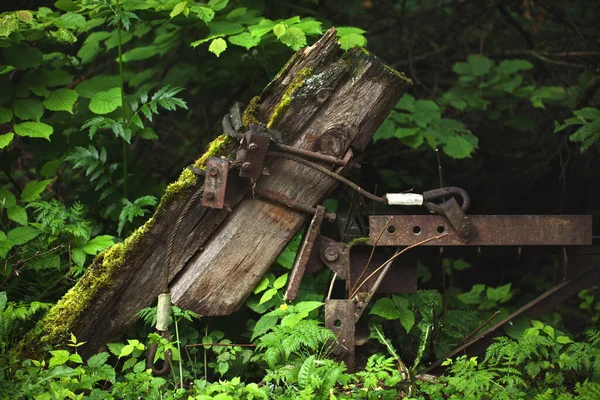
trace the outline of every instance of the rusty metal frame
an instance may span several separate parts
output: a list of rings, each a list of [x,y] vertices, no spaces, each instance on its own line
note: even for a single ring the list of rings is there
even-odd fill
[[[592,215],[539,216],[535,215],[514,216],[492,215],[488,216],[476,215],[468,216],[479,235],[465,244],[459,234],[454,231],[445,217],[436,215],[388,215],[388,216],[370,216],[370,244],[380,246],[407,246],[417,243],[425,238],[435,236],[447,232],[448,236],[422,244],[425,246],[551,246],[591,245],[592,239]],[[387,223],[388,224],[378,241],[379,233],[383,230]]]

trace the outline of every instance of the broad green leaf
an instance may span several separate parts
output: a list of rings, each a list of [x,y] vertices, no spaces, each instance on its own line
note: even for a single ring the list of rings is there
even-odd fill
[[[342,50],[347,50],[353,47],[364,47],[367,43],[367,39],[361,34],[352,33],[346,35],[340,36],[339,39],[340,46]]]
[[[95,255],[99,252],[113,245],[114,245],[114,237],[109,235],[100,235],[92,239],[86,244],[82,248],[84,252],[91,255]]]
[[[50,94],[50,95],[43,103],[46,109],[53,111],[66,111],[72,114],[72,109],[79,95],[75,90],[69,89],[58,89]]]
[[[212,9],[199,4],[195,4],[195,5],[190,6],[189,10],[201,20],[207,24],[212,21],[215,15],[214,10]]]
[[[222,52],[227,48],[227,44],[225,40],[221,38],[215,38],[217,39],[213,39],[210,45],[208,50],[213,53],[218,57],[219,57]]]
[[[526,60],[522,60],[516,59],[518,60],[505,60],[500,63],[496,69],[498,73],[507,75],[516,72],[523,70],[529,70],[533,68],[533,64]]]
[[[4,17],[0,19],[0,37],[7,37],[13,32],[18,31],[19,27],[17,19],[12,15],[4,15]]]
[[[185,9],[187,5],[187,3],[186,1],[182,1],[182,2],[176,4],[170,14],[170,18],[173,18],[178,15],[182,13]]]
[[[22,136],[47,139],[49,141],[51,136],[53,132],[53,127],[44,123],[38,122],[22,122],[24,123],[17,124],[13,126],[14,131],[17,135]]]
[[[155,130],[149,127],[145,127],[140,133],[140,137],[146,140],[155,140],[159,139],[159,137]]]
[[[0,149],[1,149],[5,148],[11,144],[14,137],[14,133],[13,132],[9,132],[5,134],[0,134]]]
[[[0,124],[4,124],[9,122],[12,120],[13,116],[13,114],[11,110],[9,109],[4,107],[0,107]]]
[[[277,316],[267,315],[263,315],[257,322],[254,327],[252,336],[251,341],[258,336],[260,336],[267,332],[268,330],[276,325],[279,318]]]
[[[8,190],[4,188],[0,187],[0,208],[10,208],[16,205],[16,197]]]
[[[500,286],[496,288],[488,287],[486,291],[486,296],[491,300],[501,303],[508,301],[512,297],[511,290],[511,283]]]
[[[15,15],[20,21],[31,24],[33,21],[33,15],[31,12],[24,10],[18,10],[20,11],[16,11]]]
[[[14,102],[14,107],[13,111],[15,116],[22,120],[30,120],[39,121],[44,113],[44,108],[41,101],[36,98],[27,98],[25,99],[19,99]]]
[[[143,60],[148,59],[159,54],[157,46],[145,46],[143,47],[137,47],[127,52],[122,55],[122,60],[124,63],[127,62]]]
[[[15,205],[7,210],[7,215],[9,219],[21,225],[26,226],[27,226],[28,222],[27,214],[26,210],[22,207],[18,205]]]
[[[59,159],[54,159],[45,163],[40,170],[40,174],[42,177],[49,178],[55,176],[58,169],[62,163],[62,158],[57,158]]]
[[[41,232],[37,229],[32,227],[18,227],[8,232],[7,237],[10,242],[15,246],[22,245],[32,240],[38,236]]]
[[[87,79],[77,85],[75,89],[79,94],[79,96],[87,98],[92,98],[98,93],[104,91],[108,88],[118,88],[120,85],[120,81],[119,76],[102,75],[91,78],[92,79]]]
[[[8,253],[9,253],[13,246],[13,244],[10,240],[6,239],[0,239],[0,260],[4,259]]]
[[[273,284],[273,286],[275,289],[279,289],[286,285],[288,274],[287,272],[286,274],[282,275],[275,280]]]
[[[104,365],[107,361],[109,357],[109,353],[105,352],[101,352],[94,355],[90,357],[87,361],[87,365],[92,368],[98,368]]]
[[[269,279],[268,277],[264,277],[259,283],[255,289],[254,289],[253,293],[256,294],[261,292],[268,288],[269,283]]]
[[[259,38],[271,31],[276,24],[275,22],[266,18],[261,20],[258,24],[248,26],[248,30],[253,37]]]
[[[118,88],[112,88],[107,91],[99,92],[93,96],[90,102],[89,107],[90,111],[96,114],[107,114],[115,110],[122,105],[121,88],[117,87]]]
[[[449,156],[456,159],[460,159],[470,157],[474,150],[476,149],[478,140],[477,138],[471,135],[449,134],[445,136],[443,143],[443,151]]]
[[[573,112],[576,116],[584,118],[588,120],[595,120],[600,119],[600,110],[593,108],[589,107],[585,107],[585,108]]]
[[[396,320],[400,318],[401,314],[399,310],[390,298],[385,297],[376,301],[371,310],[369,314],[377,315],[383,318],[390,320]]]
[[[299,23],[294,26],[302,30],[305,34],[310,35],[318,35],[322,34],[321,24],[322,23],[318,21],[311,18],[305,18]],[[339,36],[339,30],[338,33]]]
[[[81,267],[85,266],[86,259],[87,257],[85,252],[80,248],[73,248],[71,254],[72,259],[75,264]]]
[[[55,25],[60,28],[69,29],[76,29],[84,26],[85,22],[85,18],[82,14],[73,12],[67,12],[59,17],[55,22]]]
[[[488,57],[481,55],[472,55],[467,58],[470,65],[471,63],[472,74],[477,77],[483,76],[488,73],[493,65],[493,61],[491,61]]]
[[[241,46],[247,49],[254,47],[259,44],[261,40],[260,37],[254,37],[251,33],[247,32],[243,32],[243,33],[236,35],[228,37],[229,42],[235,45]]]
[[[53,37],[59,42],[71,44],[77,42],[77,37],[69,30],[64,28],[60,28],[56,31],[51,31],[50,33],[52,37]]]
[[[408,94],[404,94],[397,104],[396,103],[396,108],[403,110],[410,111],[408,112],[413,112],[416,110],[415,105],[415,98]]]
[[[299,313],[308,313],[324,305],[322,304],[325,304],[319,301],[302,301],[304,302],[300,302],[295,305],[295,311]]]
[[[265,291],[261,297],[259,304],[260,305],[270,300],[277,294],[277,290],[275,289],[270,289],[266,291]]]
[[[43,57],[43,53],[38,48],[29,46],[24,44],[19,45],[13,45],[3,51],[4,60],[7,64],[23,70],[36,67],[42,63]]]
[[[42,75],[42,80],[43,86],[49,87],[64,86],[70,84],[73,80],[73,76],[67,72],[61,69],[54,70],[43,70]]]
[[[462,62],[458,62],[454,64],[452,70],[456,73],[460,75],[471,75],[472,73],[472,66],[470,63]]]
[[[481,295],[485,290],[485,285],[481,284],[475,284],[469,292],[463,293],[458,295],[457,298],[461,301],[466,304],[477,304],[480,300]]]
[[[300,29],[292,26],[286,29],[283,35],[278,37],[280,41],[296,51],[303,47],[307,45],[306,37],[303,31]]]
[[[59,0],[54,3],[55,7],[60,10],[67,11],[75,11],[79,9],[79,6],[72,0]]]
[[[219,11],[228,6],[229,0],[211,0],[208,2],[208,6],[212,8],[215,11]]]
[[[346,35],[355,34],[361,35],[367,32],[365,30],[355,27],[336,27],[337,33],[338,36],[342,36]]]
[[[278,264],[287,269],[291,269],[293,265],[294,261],[302,239],[302,234],[297,234],[287,245],[279,256],[277,260]]]
[[[56,366],[65,364],[69,359],[69,352],[66,350],[54,350],[49,352],[54,356],[50,359],[49,365],[49,368]]]
[[[560,336],[556,337],[556,342],[560,344],[564,344],[573,343],[573,340],[566,336]]]
[[[434,102],[430,100],[417,100],[415,103],[415,110],[413,113],[413,118],[415,123],[419,126],[424,128],[432,122],[440,121],[441,117],[441,111],[438,105]]]
[[[21,201],[27,203],[35,200],[39,198],[41,194],[53,180],[51,179],[40,181],[34,180],[28,183],[23,190],[21,196]]]

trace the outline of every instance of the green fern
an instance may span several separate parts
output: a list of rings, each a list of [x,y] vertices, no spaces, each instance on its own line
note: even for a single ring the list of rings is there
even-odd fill
[[[123,199],[122,202],[124,206],[119,216],[118,234],[121,235],[125,225],[128,222],[133,222],[134,218],[143,216],[151,211],[144,207],[153,206],[157,203],[156,197],[152,196],[143,196],[132,202],[126,199]]]
[[[107,164],[107,153],[104,147],[99,151],[90,144],[87,148],[78,146],[64,159],[73,164],[73,168],[85,170],[85,176],[92,182],[96,182],[95,191],[98,191],[104,188],[99,197],[100,202],[109,195],[115,192],[115,184],[120,181],[113,181],[113,174],[120,165],[117,163]]]
[[[46,201],[40,200],[29,203],[28,207],[34,210],[35,219],[42,229],[52,237],[56,237],[65,234],[73,238],[84,238],[89,240],[91,229],[91,223],[85,219],[84,207],[80,203],[75,203],[69,208],[54,198],[50,201]]]

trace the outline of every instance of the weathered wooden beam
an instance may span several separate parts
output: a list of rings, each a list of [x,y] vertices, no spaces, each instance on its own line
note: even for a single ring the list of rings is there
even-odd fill
[[[59,302],[38,325],[42,341],[53,345],[65,343],[71,332],[87,344],[80,349],[84,355],[89,355],[105,343],[117,337],[135,321],[137,311],[152,304],[167,282],[176,304],[204,315],[226,315],[236,310],[253,289],[287,243],[300,228],[308,216],[285,207],[253,197],[251,192],[246,194],[232,211],[208,209],[201,207],[200,180],[186,169],[178,181],[169,187],[152,219],[128,238],[97,257],[84,276]],[[356,48],[341,54],[333,28],[312,46],[298,51],[279,74],[249,106],[244,114],[244,122],[262,123],[283,133],[284,144],[340,157],[351,147],[363,150],[375,131],[399,99],[410,81],[364,50]],[[270,175],[259,179],[257,185],[262,192],[272,192],[311,206],[319,204],[336,185],[335,181],[323,174],[290,160],[274,159],[269,162]],[[234,140],[222,136],[213,142],[209,151],[194,164],[202,168],[209,155],[232,156],[236,144]],[[22,344],[25,351],[38,349],[40,335],[31,333]],[[168,243],[175,229],[170,266],[165,265]]]

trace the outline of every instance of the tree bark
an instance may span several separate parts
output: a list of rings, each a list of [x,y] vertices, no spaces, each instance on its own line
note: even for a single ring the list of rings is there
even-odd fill
[[[99,255],[82,278],[58,303],[39,324],[42,342],[57,345],[65,344],[72,332],[81,341],[88,342],[79,349],[83,355],[90,355],[107,342],[116,338],[133,323],[139,310],[152,304],[162,290],[162,281],[168,282],[175,304],[205,316],[230,314],[242,304],[284,247],[310,216],[253,196],[253,191],[248,192],[231,211],[202,208],[200,197],[201,180],[187,170],[169,187],[152,219],[122,243]],[[408,79],[362,49],[356,48],[341,54],[334,29],[330,29],[316,44],[299,51],[246,110],[243,120],[264,124],[282,133],[285,144],[342,158],[350,147],[362,151],[410,82]],[[290,160],[268,158],[269,176],[262,176],[257,183],[258,190],[282,196],[310,206],[318,205],[338,183],[324,174]],[[195,165],[202,168],[209,155],[230,155],[237,144],[231,138],[219,137]],[[40,334],[30,333],[23,343],[23,350],[30,354],[40,348]],[[176,234],[168,268],[165,264],[169,238],[175,228]],[[185,217],[177,223],[185,207]]]

